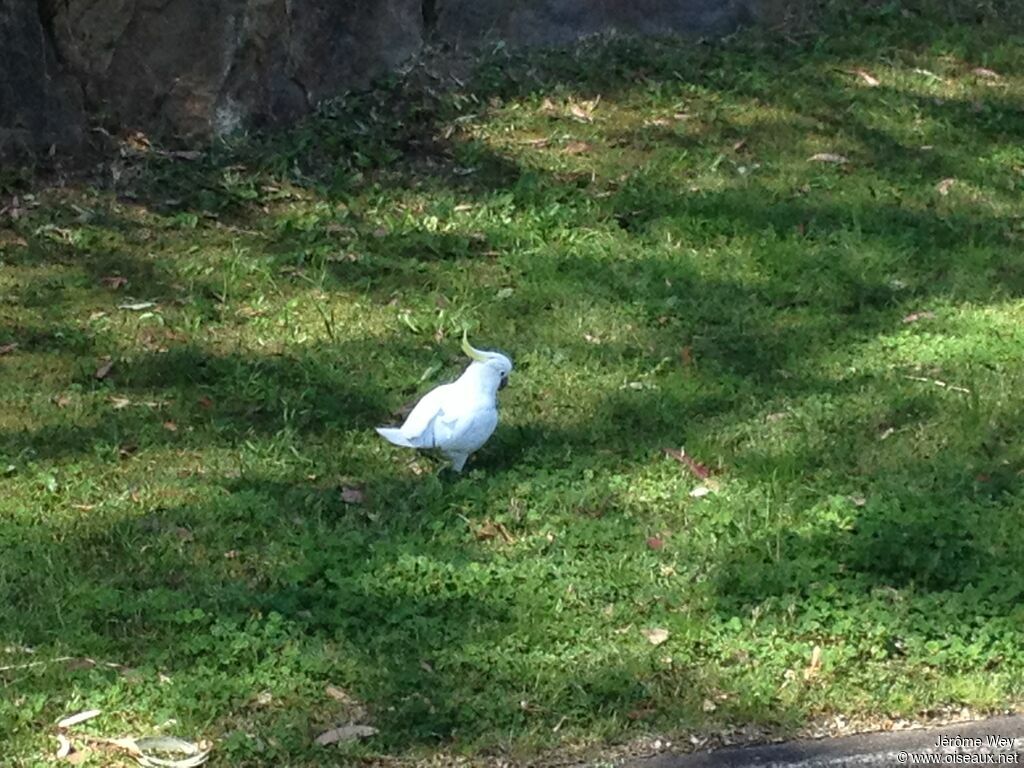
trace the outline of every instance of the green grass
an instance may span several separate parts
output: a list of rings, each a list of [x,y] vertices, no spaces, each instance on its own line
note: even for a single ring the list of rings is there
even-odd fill
[[[412,759],[436,753],[527,758],[555,749],[614,743],[649,732],[705,734],[749,724],[783,735],[825,718],[919,717],[950,706],[985,711],[1013,706],[1024,691],[1024,439],[1024,255],[1024,51],[1022,38],[991,18],[953,24],[884,7],[794,41],[748,34],[717,44],[604,41],[570,51],[486,60],[465,87],[436,91],[422,72],[336,104],[292,132],[219,148],[197,162],[142,154],[90,184],[34,190],[8,175],[19,215],[0,230],[0,344],[19,345],[0,359],[0,668],[0,719],[5,765],[48,765],[56,720],[92,706],[105,714],[77,730],[110,736],[160,732],[216,742],[211,766],[344,764],[381,755]],[[385,444],[372,430],[412,397],[460,372],[459,337],[468,325],[475,345],[506,350],[517,364],[497,432],[462,478],[435,477],[431,462]],[[337,751],[312,745],[320,730],[353,719],[361,706],[380,735]],[[699,481],[661,450],[680,447],[717,471],[714,494],[690,497]],[[572,117],[571,107],[600,98],[588,123]],[[362,488],[363,503],[345,504],[341,488]],[[821,647],[821,670],[805,677],[814,646]],[[819,152],[845,156],[845,165],[808,160]],[[643,634],[654,627],[670,634],[656,647]],[[112,765],[113,756],[96,750],[89,765]],[[346,690],[349,703],[328,696],[328,684]]]

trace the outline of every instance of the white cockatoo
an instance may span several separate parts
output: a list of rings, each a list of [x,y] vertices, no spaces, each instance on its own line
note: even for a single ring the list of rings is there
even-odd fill
[[[437,449],[450,460],[452,469],[461,472],[469,456],[483,446],[493,433],[498,423],[497,392],[506,385],[513,366],[509,358],[501,353],[477,350],[470,346],[464,332],[461,349],[474,361],[456,381],[435,388],[422,397],[409,414],[402,426],[397,428],[376,428],[379,434],[395,445],[420,449]]]

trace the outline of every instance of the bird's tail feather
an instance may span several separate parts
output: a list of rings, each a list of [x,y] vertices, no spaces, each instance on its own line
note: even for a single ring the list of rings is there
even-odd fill
[[[380,435],[393,444],[404,447],[416,447],[409,439],[404,436],[399,428],[375,428]]]

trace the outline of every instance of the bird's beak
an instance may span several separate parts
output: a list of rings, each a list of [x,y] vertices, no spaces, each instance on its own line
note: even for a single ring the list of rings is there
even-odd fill
[[[504,389],[509,383],[509,376],[503,376],[500,381],[498,390]]]

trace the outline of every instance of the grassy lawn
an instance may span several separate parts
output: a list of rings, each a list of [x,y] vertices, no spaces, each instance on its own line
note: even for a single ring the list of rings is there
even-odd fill
[[[131,150],[94,181],[41,189],[9,173],[2,180],[7,213],[0,234],[0,734],[6,766],[49,765],[56,720],[88,707],[104,713],[77,731],[107,736],[164,733],[216,742],[210,766],[317,766],[442,754],[516,759],[665,732],[687,741],[745,726],[785,735],[816,721],[922,717],[947,708],[1009,708],[1024,695],[1024,363],[1024,39],[993,19],[951,24],[886,9],[826,22],[825,34],[787,39],[747,34],[716,44],[611,41],[519,59],[498,51],[459,87],[446,88],[421,68],[370,93],[350,97],[294,130],[192,159]],[[459,373],[462,328],[477,347],[504,349],[516,364],[497,433],[458,479],[437,474],[431,460],[388,445],[372,431],[419,394]],[[378,736],[339,748],[314,745],[318,733],[347,721],[374,725]],[[663,451],[680,448],[714,472],[707,482]],[[85,765],[116,765],[119,758],[95,748]]]

